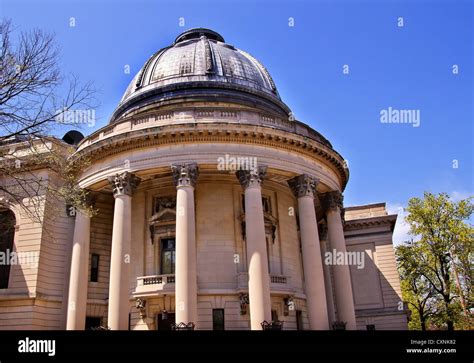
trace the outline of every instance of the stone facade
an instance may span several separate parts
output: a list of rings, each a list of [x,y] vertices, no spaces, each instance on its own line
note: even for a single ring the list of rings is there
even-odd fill
[[[162,50],[150,59],[134,79],[108,125],[84,139],[70,157],[91,159],[91,164],[82,173],[79,184],[93,195],[97,214],[91,218],[81,213],[73,217],[49,209],[47,194],[44,207],[45,225],[34,225],[23,219],[14,205],[2,204],[0,211],[13,210],[16,216],[15,249],[40,250],[38,266],[35,270],[13,265],[7,289],[0,289],[0,329],[83,329],[91,325],[108,326],[112,329],[152,330],[169,328],[170,323],[193,323],[196,329],[261,330],[262,322],[283,321],[283,329],[329,329],[341,322],[349,329],[406,329],[407,325],[391,239],[396,216],[387,215],[384,204],[343,208],[342,193],[350,176],[344,160],[324,137],[303,123],[292,119],[287,106],[283,104],[266,69],[247,53],[228,47],[220,35],[205,29],[196,29],[179,36],[170,50]],[[193,46],[204,63],[182,66],[187,76],[166,69],[184,47]],[[365,265],[327,263],[327,253],[338,252],[363,258]],[[225,73],[233,56],[234,67],[245,69],[233,88],[229,85],[236,73]],[[226,55],[217,62],[217,52]]]

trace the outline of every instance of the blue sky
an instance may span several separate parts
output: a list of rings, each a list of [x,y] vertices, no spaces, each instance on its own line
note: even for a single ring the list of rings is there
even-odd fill
[[[208,27],[220,33],[227,42],[252,54],[266,66],[274,79],[282,98],[292,110],[296,118],[310,125],[328,138],[336,149],[348,160],[351,175],[345,194],[345,205],[353,205],[386,201],[392,212],[405,205],[410,197],[423,195],[423,191],[447,192],[457,198],[473,195],[473,154],[474,86],[473,65],[474,7],[472,1],[193,1],[49,1],[1,0],[0,15],[11,19],[18,32],[36,27],[54,32],[61,51],[61,68],[66,73],[74,73],[83,81],[92,80],[98,89],[101,105],[97,110],[98,122],[94,128],[82,130],[86,134],[105,125],[131,79],[153,52],[171,43],[180,32],[193,27]],[[388,107],[420,111],[420,126],[414,128],[412,124],[384,124],[380,122],[380,112]],[[69,27],[70,17],[75,19],[76,27]],[[343,65],[349,65],[349,74],[343,74]],[[126,65],[130,65],[130,75],[123,72]],[[406,232],[402,226],[397,226],[398,234]],[[453,65],[458,65],[459,72],[453,75]],[[179,18],[184,18],[185,26],[179,27]],[[289,18],[294,18],[294,26],[289,26]],[[458,168],[453,168],[453,160],[458,160]],[[403,27],[399,26],[399,17],[403,17]]]

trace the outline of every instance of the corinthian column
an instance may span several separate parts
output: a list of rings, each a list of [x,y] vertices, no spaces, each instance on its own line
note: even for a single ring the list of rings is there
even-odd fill
[[[328,315],[329,327],[335,321],[334,300],[333,295],[332,284],[331,271],[331,267],[329,264],[323,263],[323,267],[325,286]],[[327,234],[327,225],[322,223],[320,230],[320,243],[321,255],[323,259],[327,251],[327,241],[328,237]]]
[[[329,330],[324,275],[320,251],[318,230],[314,202],[314,197],[318,180],[307,175],[300,175],[288,181],[288,183],[298,201],[298,214],[300,225],[300,235],[301,239],[305,289],[308,315],[311,330]]]
[[[337,263],[333,267],[335,295],[337,314],[340,321],[346,322],[346,329],[351,330],[356,330],[356,325],[355,312],[353,298],[353,293],[351,281],[350,269],[347,264],[338,265]],[[332,191],[323,195],[322,199],[323,205],[326,211],[326,215],[328,228],[328,235],[331,248],[331,253],[341,253],[346,254],[346,247],[343,229],[341,214],[343,197],[341,193],[337,191]]]
[[[264,321],[271,322],[271,306],[270,283],[265,235],[264,218],[262,203],[261,185],[266,171],[266,167],[260,167],[256,170],[250,171],[239,170],[236,174],[240,183],[245,191],[245,218],[247,257],[248,262],[249,290],[249,295],[251,326],[251,330],[262,330],[261,323]]]
[[[68,305],[66,330],[84,330],[86,317],[88,277],[89,252],[90,238],[90,217],[81,210],[77,210],[75,220],[70,276],[69,284]]]
[[[176,242],[175,301],[176,305],[175,310],[175,319],[177,324],[183,323],[187,324],[191,322],[195,324],[197,320],[197,275],[195,227],[194,189],[198,175],[198,168],[196,163],[186,164],[172,165],[173,178],[177,189],[176,208]]]
[[[115,200],[112,239],[112,244],[110,268],[108,318],[108,326],[113,330],[128,330],[129,301],[129,269],[131,246],[131,211],[132,195],[140,182],[140,178],[128,172],[125,172],[108,178],[112,186]]]

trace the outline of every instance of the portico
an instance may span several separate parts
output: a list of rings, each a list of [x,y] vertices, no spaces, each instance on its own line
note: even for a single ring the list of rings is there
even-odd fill
[[[130,285],[131,264],[131,252],[134,248],[133,228],[131,224],[133,196],[140,188],[142,178],[137,176],[141,171],[118,173],[107,178],[114,197],[112,238],[108,301],[108,326],[114,330],[128,329],[130,303],[134,298],[173,297],[173,306],[168,306],[168,311],[174,311],[176,323],[198,323],[198,297],[202,289],[198,288],[198,270],[196,232],[196,210],[199,214],[200,204],[196,205],[195,189],[199,182],[199,164],[191,161],[171,164],[169,174],[175,187],[174,202],[165,201],[166,208],[161,208],[160,216],[165,216],[167,210],[174,211],[171,215],[174,219],[171,224],[167,222],[168,230],[175,241],[173,269],[165,271],[174,273],[136,277],[137,286]],[[250,327],[254,330],[261,330],[263,321],[272,322],[272,297],[298,295],[288,276],[270,273],[269,262],[273,253],[268,247],[268,233],[265,223],[265,215],[262,190],[267,172],[267,166],[260,166],[256,169],[237,171],[233,179],[241,187],[245,213],[243,227],[245,247],[245,262],[244,271],[237,274],[245,279],[226,294],[248,293],[249,299]],[[287,186],[280,185],[295,202],[298,219],[293,222],[299,225],[304,279],[303,292],[310,329],[322,330],[329,329],[328,310],[326,292],[333,289],[327,288],[324,274],[323,258],[318,235],[318,223],[314,198],[318,198],[317,193],[318,179],[306,173],[287,179]],[[90,218],[79,212],[76,219],[75,239],[78,245],[73,250],[73,260],[70,279],[70,302],[75,308],[68,311],[68,329],[84,329],[87,301],[83,292],[87,290],[87,264],[80,258],[90,247]],[[342,227],[342,220],[328,220],[329,236],[335,236]],[[158,223],[153,225],[156,233],[160,227]],[[349,309],[346,316],[355,316]],[[272,179],[277,178],[272,170]]]

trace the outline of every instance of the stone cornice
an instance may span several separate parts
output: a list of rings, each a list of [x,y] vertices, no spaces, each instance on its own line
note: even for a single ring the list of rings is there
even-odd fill
[[[393,231],[397,218],[397,214],[391,215],[375,217],[365,218],[360,219],[346,220],[344,228],[344,231],[357,230],[361,229],[374,227],[388,225],[390,226],[392,231]]]
[[[339,177],[343,190],[348,181],[349,173],[341,156],[335,151],[327,146],[308,138],[285,131],[262,126],[239,124],[213,123],[209,124],[181,124],[133,130],[118,134],[96,142],[84,148],[72,156],[76,158],[87,157],[92,163],[105,157],[140,148],[162,145],[198,143],[240,143],[266,146],[282,149],[286,151],[295,152],[323,161],[334,169]]]
[[[47,157],[62,154],[67,158],[74,153],[74,147],[57,138],[49,136],[39,138],[28,141],[22,141],[0,144],[0,168],[4,169],[4,176],[12,176],[17,175],[23,172],[30,172],[45,169],[52,170],[53,161]]]
[[[400,310],[399,311],[398,306],[394,306],[390,307],[391,306],[384,308],[360,308],[355,310],[357,316],[360,317],[371,317],[378,316],[391,315],[389,316],[396,315],[405,315],[407,314],[407,310]]]
[[[117,134],[126,130],[130,130],[169,126],[185,124],[191,124],[196,125],[202,123],[208,124],[210,122],[218,124],[237,124],[257,126],[265,126],[280,130],[286,131],[318,142],[332,149],[331,143],[321,134],[309,126],[302,122],[297,120],[290,121],[287,117],[283,118],[281,115],[250,107],[244,107],[240,105],[236,108],[233,104],[206,106],[205,102],[197,102],[195,106],[183,106],[178,104],[171,107],[166,107],[157,111],[153,105],[145,105],[129,115],[117,122],[104,127],[94,132],[79,143],[78,148],[80,150],[98,141]]]

